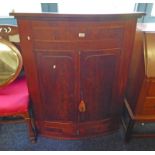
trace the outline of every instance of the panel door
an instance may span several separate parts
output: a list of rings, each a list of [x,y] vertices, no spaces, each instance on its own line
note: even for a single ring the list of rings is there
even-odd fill
[[[100,50],[86,51],[81,51],[81,57],[80,61],[81,69],[80,92],[80,96],[79,113],[80,122],[99,121],[101,121],[110,117],[114,112],[113,105],[118,103],[115,101],[115,97],[117,92],[117,86],[118,76],[119,64],[120,50],[118,49],[112,49],[106,50],[102,49]],[[80,103],[81,105],[81,112],[80,109]]]
[[[37,58],[38,68],[40,80],[40,84],[42,97],[44,116],[44,120],[49,121],[74,121],[76,120],[75,97],[76,99],[75,90],[75,71],[74,66],[75,68],[74,61],[74,57],[73,52],[69,51],[70,52],[53,51],[47,52],[37,51]]]

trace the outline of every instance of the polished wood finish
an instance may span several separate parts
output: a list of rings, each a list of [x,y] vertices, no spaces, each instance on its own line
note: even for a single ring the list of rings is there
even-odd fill
[[[99,135],[113,132],[119,128],[120,113],[122,108],[121,103],[125,89],[130,59],[132,51],[135,33],[137,18],[143,15],[142,13],[120,14],[87,15],[71,14],[42,14],[20,13],[12,13],[17,19],[20,33],[21,45],[25,69],[29,87],[32,98],[38,132],[42,135],[50,137],[69,138],[78,138]]]
[[[126,137],[126,141],[127,141],[133,136],[138,137],[143,136],[155,136],[155,135],[151,134],[151,135],[146,133],[142,134],[138,134],[132,133],[132,130],[136,122],[154,122],[155,120],[155,77],[154,73],[155,63],[155,54],[154,56],[155,48],[155,43],[154,45],[155,37],[155,32],[153,32],[152,28],[150,32],[149,29],[146,29],[146,24],[144,30],[142,24],[137,30],[135,42],[134,49],[131,62],[129,75],[128,80],[127,87],[125,101],[124,99],[125,106],[129,114],[130,120],[130,121],[127,128]]]

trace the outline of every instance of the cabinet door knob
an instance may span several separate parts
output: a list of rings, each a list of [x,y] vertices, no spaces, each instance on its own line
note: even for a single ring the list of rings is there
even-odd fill
[[[85,112],[86,110],[86,106],[84,101],[82,99],[79,105],[79,111],[81,112]]]
[[[27,36],[27,40],[30,40],[31,39],[30,36]]]
[[[53,69],[56,69],[56,65],[53,65]]]

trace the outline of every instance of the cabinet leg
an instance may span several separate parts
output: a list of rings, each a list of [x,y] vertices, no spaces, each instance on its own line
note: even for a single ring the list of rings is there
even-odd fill
[[[130,119],[129,124],[128,122],[127,130],[125,136],[125,142],[129,142],[131,138],[132,130],[135,122],[134,121]]]
[[[31,119],[27,119],[28,128],[29,132],[30,141],[33,143],[37,142],[36,141],[36,131],[33,126],[32,124],[32,120]]]

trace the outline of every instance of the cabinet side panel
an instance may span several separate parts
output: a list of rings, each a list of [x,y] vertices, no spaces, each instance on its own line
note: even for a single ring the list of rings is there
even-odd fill
[[[134,45],[134,48],[133,53],[131,58],[131,62],[129,72],[128,80],[127,84],[126,95],[128,102],[131,107],[133,111],[134,113],[136,109],[136,103],[137,103],[141,88],[142,88],[142,86],[145,74],[144,71],[145,68],[144,63],[144,59],[143,38],[143,32],[141,32],[137,31],[136,34]]]
[[[38,77],[37,68],[35,60],[35,56],[33,52],[33,40],[31,35],[32,35],[31,23],[29,20],[25,20],[19,19],[21,20],[18,20],[19,31],[20,35],[20,39],[21,53],[23,58],[24,66],[25,71],[28,84],[28,86],[31,98],[32,98],[33,105],[35,116],[36,124],[38,125],[37,121],[38,122],[41,121],[43,117],[42,116],[42,101],[40,95],[40,91]]]

